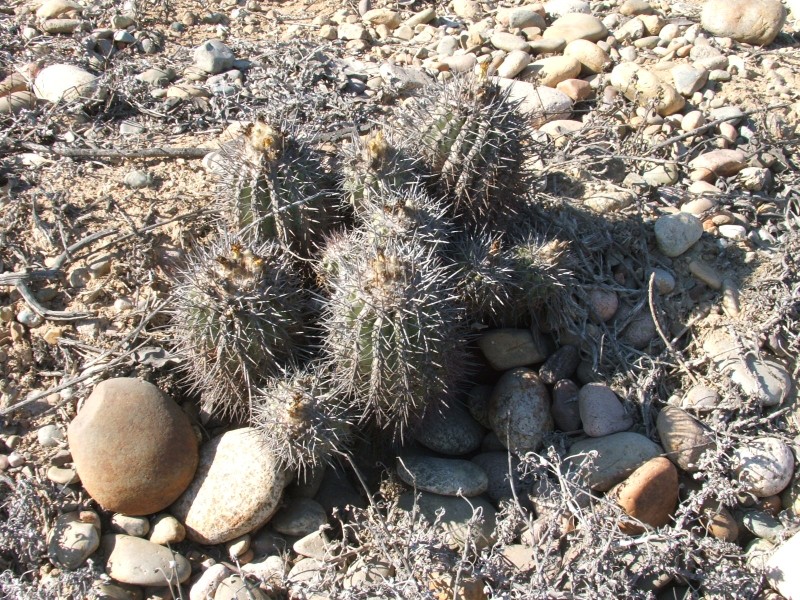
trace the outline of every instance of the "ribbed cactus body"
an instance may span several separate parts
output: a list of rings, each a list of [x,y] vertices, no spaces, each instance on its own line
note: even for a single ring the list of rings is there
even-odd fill
[[[317,467],[330,462],[344,449],[349,440],[351,432],[351,420],[341,394],[330,386],[330,382],[315,369],[296,372],[283,378],[274,378],[256,394],[253,419],[254,426],[261,432],[266,448],[282,462],[285,467],[303,475]]]
[[[459,312],[453,302],[451,274],[443,266],[430,247],[416,238],[396,242],[390,249],[371,246],[354,246],[332,281],[332,290],[323,323],[325,333],[324,346],[330,365],[331,377],[352,395],[362,412],[362,418],[373,420],[396,437],[402,437],[407,427],[419,418],[428,404],[442,399],[452,391],[452,380],[460,364],[462,341],[459,334]]]
[[[399,189],[416,181],[419,176],[414,170],[414,162],[402,151],[389,142],[381,129],[363,138],[357,138],[343,150],[342,167],[343,186],[348,203],[356,213],[363,212],[365,203],[374,202],[376,197],[380,197],[386,188]]]
[[[257,122],[248,126],[243,137],[238,139],[222,153],[227,167],[217,187],[221,212],[228,230],[239,231],[251,242],[258,243],[275,240],[284,248],[306,256],[310,255],[335,219],[335,202],[322,167],[322,162],[298,132],[286,126],[278,128],[263,122]]]
[[[195,388],[201,391],[203,401],[210,412],[223,416],[246,417],[250,415],[252,393],[255,388],[297,361],[304,338],[303,322],[306,304],[300,281],[284,252],[274,243],[257,247],[248,245],[240,239],[226,237],[191,261],[175,294],[173,330],[182,352],[186,355],[188,375]]]
[[[421,162],[432,177],[439,192],[449,199],[453,216],[472,224],[484,224],[488,220],[502,219],[515,212],[519,201],[517,195],[527,185],[523,165],[524,151],[529,143],[528,127],[515,109],[516,105],[500,87],[481,76],[470,76],[433,86],[421,95],[414,104],[400,112],[397,127],[393,129],[392,141],[411,155],[420,157]]]
[[[567,244],[557,240],[546,240],[530,234],[519,238],[510,246],[509,253],[514,265],[514,275],[517,286],[517,311],[521,314],[536,312],[546,305],[553,305],[557,309],[559,296],[568,292],[565,286],[570,275],[561,268],[560,262],[567,249]]]
[[[513,322],[519,290],[516,276],[514,259],[503,245],[503,237],[499,234],[489,234],[484,232],[471,235],[462,233],[447,249],[447,255],[452,261],[457,273],[456,282],[456,290],[460,303],[466,307],[468,320],[488,325],[501,326]]]

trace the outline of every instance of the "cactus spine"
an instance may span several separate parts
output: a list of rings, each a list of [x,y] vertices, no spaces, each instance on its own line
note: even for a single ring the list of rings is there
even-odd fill
[[[516,106],[500,88],[483,75],[453,80],[443,85],[433,87],[399,117],[402,139],[396,142],[411,155],[419,155],[425,167],[433,177],[439,192],[450,199],[453,217],[471,224],[479,224],[500,219],[516,211],[518,204],[517,194],[524,188],[526,180],[523,164],[524,151],[528,143],[528,128],[515,110]]]
[[[332,282],[332,291],[323,324],[325,335],[324,344],[330,363],[331,376],[360,406],[363,419],[371,419],[401,440],[407,428],[419,418],[430,403],[443,399],[452,389],[452,377],[459,364],[461,342],[457,329],[459,311],[453,303],[451,276],[430,248],[415,238],[397,240],[390,249],[355,245]]]
[[[285,378],[271,380],[256,396],[253,421],[256,427],[262,432],[265,445],[270,452],[281,460],[285,467],[303,476],[318,466],[328,463],[338,454],[342,452],[349,439],[352,422],[340,395],[333,391],[320,374],[313,370],[299,371]]]
[[[195,388],[201,391],[204,404],[211,413],[237,418],[250,416],[252,392],[255,388],[297,361],[304,340],[303,321],[305,309],[305,297],[299,278],[283,252],[274,242],[257,247],[248,245],[239,238],[226,237],[191,261],[175,294],[174,330],[179,339],[179,347],[186,356],[188,375]]]
[[[257,243],[275,240],[285,249],[296,252],[303,256],[310,256],[322,236],[329,229],[334,213],[333,197],[325,179],[321,160],[304,141],[299,132],[286,126],[279,128],[264,122],[255,122],[246,129],[245,134],[222,154],[230,167],[221,178],[218,186],[220,207],[228,229],[242,232],[248,240]]]

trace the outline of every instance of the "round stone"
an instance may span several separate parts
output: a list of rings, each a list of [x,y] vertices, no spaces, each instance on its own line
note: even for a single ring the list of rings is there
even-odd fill
[[[630,517],[653,527],[660,527],[667,524],[678,500],[678,471],[667,458],[657,457],[648,461],[637,469],[622,483],[608,493]],[[623,532],[633,534],[641,533],[644,529],[639,523],[624,520],[619,526]]]
[[[589,75],[602,73],[611,61],[607,52],[591,41],[583,39],[578,39],[570,42],[564,49],[564,55],[569,56],[577,60],[580,64],[583,72]]]
[[[102,542],[103,552],[107,556],[106,573],[117,581],[134,585],[164,587],[181,583],[187,580],[191,574],[191,565],[185,557],[164,547],[140,538],[119,534],[103,535]]]
[[[479,448],[485,433],[480,424],[460,404],[453,404],[449,407],[429,408],[414,434],[415,439],[426,447],[438,453],[455,456],[470,453]]]
[[[496,520],[496,510],[488,501],[480,497],[470,498],[462,498],[450,496],[443,496],[426,492],[419,493],[415,504],[415,492],[406,492],[400,496],[397,507],[410,513],[416,504],[419,513],[431,524],[437,523],[443,534],[443,543],[454,549],[462,548],[467,544],[474,545],[479,551],[493,543]],[[477,523],[477,532],[475,525],[471,524],[478,510],[482,517]]]
[[[658,248],[666,257],[677,257],[684,253],[699,240],[703,232],[703,226],[699,219],[690,214],[684,212],[680,212],[675,214],[662,216],[656,220],[654,229]]]
[[[719,395],[716,390],[702,384],[698,384],[690,388],[682,400],[682,408],[699,412],[708,412],[714,410],[717,406],[719,402]]]
[[[214,595],[221,582],[227,578],[231,573],[227,566],[221,563],[216,563],[207,568],[192,586],[189,593],[190,600],[208,600],[215,597]]]
[[[479,347],[491,366],[496,370],[503,371],[513,368],[541,362],[547,358],[547,350],[545,344],[529,329],[519,329],[506,328],[491,330],[483,334],[478,340]]]
[[[625,479],[640,466],[649,460],[662,454],[662,449],[656,444],[643,435],[632,432],[620,432],[603,437],[580,440],[571,445],[564,465],[565,469],[577,469],[588,457],[589,453],[597,453],[592,460],[592,466],[586,476],[586,482],[593,491],[607,491]]]
[[[680,112],[685,104],[685,100],[671,84],[666,83],[654,73],[633,62],[625,62],[617,65],[611,72],[610,81],[612,86],[623,93],[629,100],[638,102],[642,105],[649,104],[656,101],[656,110],[660,116],[665,117]]]
[[[795,533],[791,538],[781,544],[767,562],[765,571],[767,582],[787,600],[797,600],[800,596],[800,569],[798,569],[798,556],[800,556],[800,533]]]
[[[633,423],[631,416],[627,414],[621,402],[613,390],[604,384],[596,383],[590,383],[581,388],[578,395],[579,410],[584,432],[591,437],[601,437],[629,429]]]
[[[257,431],[251,428],[242,428],[227,432],[210,440],[201,449],[197,474],[188,489],[171,507],[171,511],[185,526],[188,538],[199,543],[212,545],[225,542],[257,529],[267,522],[277,509],[284,489],[290,478],[274,456],[266,451]]]
[[[424,456],[407,456],[397,458],[397,473],[401,480],[417,489],[441,495],[450,496],[462,495],[466,497],[476,496],[486,491],[488,484],[488,477],[485,471],[476,464],[467,460],[439,458]]]
[[[258,586],[242,578],[240,575],[233,574],[220,581],[215,591],[213,598],[215,600],[268,600],[268,597],[260,590]]]
[[[657,418],[657,429],[663,446],[669,459],[686,472],[693,473],[699,470],[698,463],[703,453],[714,448],[715,444],[710,433],[703,425],[682,409],[668,405],[659,414]]]
[[[547,358],[543,365],[539,369],[539,375],[541,379],[545,384],[552,385],[558,381],[564,379],[573,375],[580,361],[580,353],[576,346],[565,344]]]
[[[552,88],[555,88],[560,82],[577,77],[581,70],[581,63],[571,56],[564,55],[544,58],[535,61],[525,69],[524,76],[537,82],[541,85]]]
[[[153,521],[149,538],[151,542],[161,545],[176,544],[181,542],[186,538],[186,533],[185,529],[181,523],[171,515],[167,514],[159,514]]]
[[[709,533],[716,538],[731,543],[735,542],[738,538],[739,534],[739,528],[736,520],[727,509],[721,507],[715,510],[705,510],[703,519],[704,525]]]
[[[786,19],[787,11],[779,0],[708,0],[703,6],[701,21],[703,28],[718,37],[728,37],[737,41],[757,45],[769,45],[780,32]]]
[[[55,64],[44,68],[37,75],[34,81],[33,90],[37,98],[43,99],[53,103],[61,101],[73,102],[79,99],[92,98],[99,98],[103,95],[101,90],[100,81],[98,77],[76,66],[68,64]]]
[[[76,569],[92,554],[96,551],[100,544],[99,532],[93,523],[82,521],[79,512],[71,512],[59,515],[53,528],[48,535],[48,551],[50,559],[55,565],[69,570]]]
[[[759,437],[736,448],[734,452],[734,472],[747,491],[758,497],[765,497],[778,494],[786,488],[791,480],[794,469],[794,458],[790,447],[781,440],[774,437]]]
[[[221,41],[217,40],[210,40],[203,43],[196,48],[194,52],[194,60],[195,66],[210,74],[219,74],[232,68],[235,58],[231,49]]]
[[[534,371],[524,368],[517,368],[505,373],[496,384],[491,396],[489,410],[489,418],[492,428],[506,448],[515,453],[522,454],[531,451],[537,451],[541,445],[545,434],[553,430],[553,422],[550,410],[550,398],[546,387]]]
[[[147,518],[143,517],[135,517],[119,514],[114,514],[111,520],[111,529],[118,533],[122,533],[136,537],[142,537],[146,536],[150,528],[150,524]]]
[[[274,531],[284,535],[302,537],[318,530],[328,523],[325,510],[321,504],[309,498],[293,498],[284,507],[277,511],[270,521],[270,525]]]
[[[75,467],[86,490],[106,510],[132,515],[147,515],[166,508],[187,488],[195,472],[198,460],[197,440],[188,418],[179,406],[152,384],[134,378],[114,378],[98,384],[68,428],[68,440]]]

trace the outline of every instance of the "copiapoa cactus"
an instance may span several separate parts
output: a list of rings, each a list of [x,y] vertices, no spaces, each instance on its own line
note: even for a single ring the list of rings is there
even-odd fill
[[[343,395],[331,386],[327,377],[323,377],[317,369],[312,367],[268,382],[255,396],[253,419],[254,426],[262,432],[264,443],[268,450],[282,462],[285,467],[296,472],[303,477],[317,467],[328,463],[343,452],[350,438],[352,423],[352,415],[345,405]]]
[[[428,405],[443,399],[453,392],[453,381],[462,367],[463,340],[459,333],[460,311],[454,303],[452,274],[443,265],[430,246],[415,237],[399,239],[389,247],[353,244],[348,255],[342,254],[338,270],[331,281],[331,294],[323,317],[324,345],[332,380],[351,396],[360,409],[362,420],[372,420],[379,426],[390,431],[395,439],[402,439],[405,430],[420,417]]]
[[[529,127],[515,109],[516,105],[500,87],[483,74],[453,79],[443,84],[431,86],[399,113],[397,127],[391,129],[390,141],[412,156],[420,157],[421,163],[432,177],[437,189],[451,204],[451,214],[459,220],[472,224],[501,220],[516,211],[519,193],[526,188],[527,176],[523,167],[526,148],[530,145]]]
[[[284,248],[305,257],[310,256],[335,219],[335,199],[323,168],[321,159],[312,149],[299,130],[286,123],[279,126],[259,121],[246,126],[244,135],[225,147],[222,152],[222,162],[226,165],[217,187],[220,210],[226,229],[241,232],[246,239],[256,244],[274,240]]]
[[[284,369],[298,362],[304,342],[304,317],[306,309],[306,295],[301,286],[300,280],[287,256],[276,243],[252,246],[238,236],[224,236],[218,242],[192,259],[175,291],[173,329],[180,350],[186,357],[186,366],[191,383],[201,394],[204,405],[212,414],[237,418],[250,416],[253,391],[270,377],[281,374]]]

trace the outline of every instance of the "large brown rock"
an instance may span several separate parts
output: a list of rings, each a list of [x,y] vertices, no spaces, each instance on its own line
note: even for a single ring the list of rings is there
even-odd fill
[[[105,509],[130,515],[147,515],[166,508],[188,487],[194,475],[198,461],[198,444],[188,418],[178,405],[152,384],[133,378],[114,378],[98,384],[68,428],[68,440],[75,467],[87,492]]]
[[[629,516],[648,525],[659,527],[667,524],[678,500],[678,471],[670,461],[663,457],[655,457],[638,468],[622,483],[608,492]],[[642,533],[643,527],[636,522],[626,521],[620,524],[620,529],[624,532],[632,534]]]

